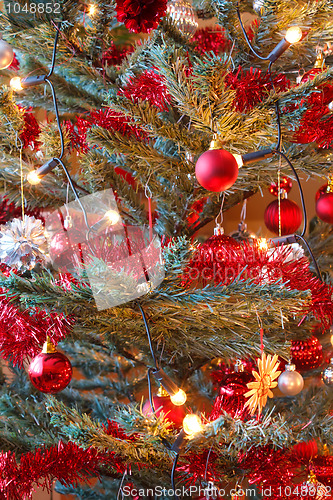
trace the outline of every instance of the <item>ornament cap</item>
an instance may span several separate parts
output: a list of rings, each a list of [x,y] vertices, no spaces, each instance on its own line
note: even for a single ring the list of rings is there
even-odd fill
[[[217,134],[214,134],[213,138],[210,144],[209,150],[211,150],[222,149],[223,145],[221,140],[219,139]]]
[[[241,373],[244,372],[245,366],[244,368],[244,364],[241,360],[237,359],[234,368],[235,372]]]
[[[314,470],[310,470],[308,477],[308,483],[312,483],[313,484],[317,483],[317,478],[314,472],[312,471]]]
[[[289,363],[285,365],[285,371],[296,371],[296,365],[292,363]]]
[[[161,384],[158,390],[157,395],[159,397],[167,397],[169,396],[168,392],[164,389],[162,385]]]
[[[214,229],[214,236],[220,236],[224,234],[224,228],[220,225],[222,224],[217,223],[215,228]]]
[[[314,68],[316,68],[324,70],[326,69],[325,60],[322,52],[320,50],[317,55],[317,57],[315,63]]]
[[[43,345],[42,353],[48,354],[57,352],[57,350],[54,345],[51,341],[50,337],[48,335],[46,341]]]

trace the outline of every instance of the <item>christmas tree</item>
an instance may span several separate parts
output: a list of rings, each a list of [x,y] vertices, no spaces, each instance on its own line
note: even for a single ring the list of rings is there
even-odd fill
[[[2,204],[0,234],[1,289],[0,340],[3,369],[0,393],[1,458],[0,492],[4,499],[29,499],[37,487],[82,499],[153,498],[219,498],[253,496],[280,499],[331,497],[333,478],[333,367],[330,363],[330,329],[333,319],[331,259],[333,252],[333,186],[330,153],[333,143],[333,69],[329,68],[333,36],[333,3],[328,0],[262,0],[235,2],[224,0],[124,0],[86,2],[5,0],[1,12],[0,66],[1,70],[0,111]],[[246,201],[267,187],[276,198],[265,211],[265,225],[276,237],[260,238],[247,231],[245,220]],[[305,178],[325,178],[316,196],[317,219],[308,222],[302,185]],[[230,208],[244,204],[240,226],[231,237],[223,233],[223,219]],[[200,230],[215,221],[214,234],[200,243]],[[292,185],[300,193],[301,207],[286,197]]]

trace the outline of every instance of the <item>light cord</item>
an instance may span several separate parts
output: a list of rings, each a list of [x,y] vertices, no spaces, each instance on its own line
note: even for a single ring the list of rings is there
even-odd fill
[[[237,2],[236,10],[237,14],[240,24],[244,37],[247,43],[247,44],[254,55],[258,58],[262,60],[268,60],[268,58],[266,57],[264,57],[257,53],[253,47],[249,39],[245,29],[243,23],[241,19],[241,15],[239,9],[239,2]]]
[[[153,399],[152,393],[151,376],[150,377],[151,373],[155,370],[151,367],[149,367],[147,371],[148,389],[149,402],[151,407],[151,409],[155,417],[157,418],[156,415],[156,411]]]
[[[295,234],[296,239],[301,240],[305,245],[310,255],[314,265],[316,274],[320,281],[324,282],[323,278],[322,278],[319,266],[317,262],[316,258],[315,258],[310,246],[305,238],[301,235]]]
[[[172,489],[174,493],[174,499],[179,500],[180,500],[179,497],[176,493],[175,480],[175,473],[178,461],[179,455],[180,454],[176,453],[173,463],[173,465],[171,473],[171,483]]]
[[[154,350],[151,336],[147,320],[145,313],[140,303],[136,301],[136,303],[141,312],[144,323],[146,330],[147,335],[150,349],[154,364],[155,368],[155,370],[158,370],[159,368],[157,360],[155,354]]]
[[[61,148],[59,158],[61,160],[64,154],[64,140],[63,133],[61,128],[60,119],[57,101],[55,90],[53,85],[51,81],[47,78],[44,80],[49,84],[51,91],[54,105],[54,109],[59,133],[61,145]]]
[[[55,65],[56,57],[57,46],[59,34],[61,28],[62,22],[59,22],[57,26],[56,24],[56,33],[54,43],[52,58],[51,65],[49,72],[47,75],[47,78],[49,78],[53,73]]]

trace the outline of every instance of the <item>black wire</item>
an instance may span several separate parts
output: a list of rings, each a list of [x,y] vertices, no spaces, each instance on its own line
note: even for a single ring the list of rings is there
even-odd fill
[[[300,236],[303,237],[306,231],[307,225],[307,214],[305,204],[304,196],[300,180],[298,175],[294,167],[289,159],[284,153],[279,150],[275,150],[276,153],[283,157],[290,167],[293,172],[297,182],[299,189],[300,196],[302,205],[303,217],[303,229]]]
[[[174,492],[174,499],[179,500],[180,500],[177,494],[176,495],[175,478],[175,471],[176,469],[179,456],[178,452],[175,456],[171,473],[171,483],[172,489]]]
[[[152,396],[152,389],[151,382],[150,373],[154,371],[155,370],[151,367],[149,367],[147,371],[148,387],[149,400],[152,411],[155,416],[156,416],[156,411]]]
[[[295,234],[296,239],[298,239],[302,241],[305,245],[310,255],[314,265],[316,273],[319,279],[323,282],[323,279],[320,270],[319,266],[315,257],[306,239],[301,235]]]
[[[277,122],[278,132],[278,138],[277,142],[276,149],[280,150],[281,146],[281,142],[282,136],[281,130],[280,111],[279,105],[279,101],[278,98],[275,102],[276,122]],[[272,63],[271,61],[268,67],[268,72],[271,83],[274,91],[276,92],[276,90],[272,76],[271,71]]]
[[[54,107],[59,134],[60,135],[61,149],[59,159],[61,160],[64,154],[64,140],[60,122],[59,112],[58,108],[56,95],[54,87],[51,81],[47,78],[45,80],[49,85],[51,89],[53,99]]]
[[[76,200],[80,206],[81,210],[82,210],[85,222],[86,225],[88,230],[90,230],[90,225],[89,225],[86,211],[79,197],[77,192],[70,175],[66,167],[60,158],[55,158],[53,159],[59,162],[59,163],[62,167],[65,173],[72,190],[74,194]]]
[[[258,54],[252,46],[245,29],[241,19],[241,17],[239,9],[239,2],[237,2],[237,4],[236,8],[237,14],[244,37],[250,49],[255,56],[262,60],[268,60],[268,58],[266,57],[264,57]]]
[[[154,364],[156,370],[160,369],[159,368],[154,351],[153,347],[152,340],[146,316],[144,311],[140,303],[136,301],[136,303],[139,308],[141,312],[142,316],[145,326],[148,338],[149,344],[150,349]]]
[[[59,22],[56,26],[56,33],[55,37],[54,44],[52,59],[51,65],[48,75],[47,73],[47,78],[49,78],[53,73],[55,65],[56,58],[56,54],[58,39],[61,26],[62,22]]]

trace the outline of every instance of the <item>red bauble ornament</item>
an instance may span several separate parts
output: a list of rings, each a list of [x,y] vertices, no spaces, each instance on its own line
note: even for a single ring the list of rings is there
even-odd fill
[[[281,235],[285,235],[295,233],[299,227],[302,221],[302,214],[301,210],[296,203],[291,200],[285,198],[285,199],[280,200],[281,222]],[[279,200],[275,200],[267,206],[264,215],[264,219],[266,227],[275,234],[279,234]]]
[[[200,185],[208,191],[219,192],[229,189],[235,182],[238,176],[238,165],[234,156],[230,153],[222,149],[210,149],[201,155],[197,161],[195,168],[196,177]]]
[[[301,79],[301,83],[305,83],[311,80],[313,80],[316,75],[322,72],[326,69],[325,62],[323,55],[321,52],[319,52],[316,59],[314,67],[303,75]]]
[[[281,178],[280,183],[280,190],[282,190],[286,193],[289,193],[292,187],[292,183],[291,179],[285,176]],[[277,197],[279,193],[278,183],[272,182],[269,188],[269,192],[273,195]]]
[[[153,401],[156,417],[160,416],[161,412],[163,412],[166,419],[170,421],[176,428],[182,427],[183,420],[186,414],[184,406],[175,406],[171,401],[169,396],[161,396],[157,395],[153,397]],[[152,408],[148,399],[145,403],[142,410],[143,414],[149,416],[153,414]]]
[[[235,372],[226,376],[221,385],[210,416],[210,420],[215,420],[221,415],[223,410],[230,414],[233,417],[237,417],[243,419],[249,415],[248,409],[244,409],[244,406],[246,399],[244,395],[248,390],[247,384],[253,380],[253,376],[249,373],[244,371],[245,372]]]
[[[31,361],[28,371],[31,383],[41,392],[51,394],[62,391],[69,383],[72,377],[72,367],[70,362],[65,355],[57,351],[48,338],[43,347],[43,351]]]
[[[314,336],[310,337],[312,338],[302,341],[292,341],[291,351],[292,361],[295,364],[298,371],[305,371],[317,368],[322,364],[323,358],[322,347],[318,339]]]
[[[316,194],[316,213],[319,218],[324,222],[331,224],[333,224],[333,192],[323,192],[324,185]]]

